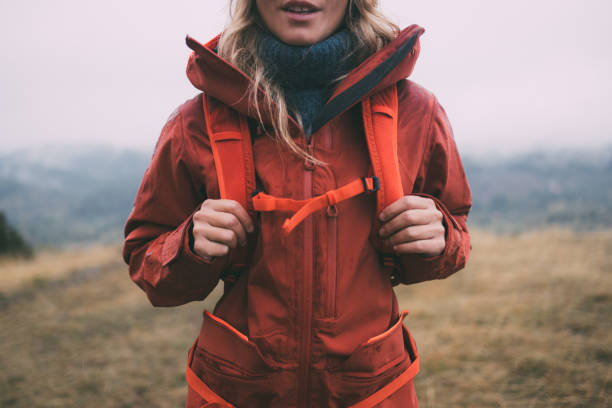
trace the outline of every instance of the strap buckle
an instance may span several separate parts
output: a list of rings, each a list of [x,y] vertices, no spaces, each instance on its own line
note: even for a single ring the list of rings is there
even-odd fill
[[[380,184],[379,179],[376,175],[371,177],[363,177],[361,178],[363,185],[365,194],[366,193],[370,193],[378,191],[380,188]],[[372,182],[372,188],[369,187],[367,182],[369,178]]]
[[[381,252],[379,255],[379,260],[382,266],[389,272],[389,276],[392,286],[397,286],[401,281],[401,270],[399,257],[395,253],[390,253]]]

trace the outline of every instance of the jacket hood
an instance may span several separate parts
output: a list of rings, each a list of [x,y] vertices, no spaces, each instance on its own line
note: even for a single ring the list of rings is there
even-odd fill
[[[419,37],[425,30],[417,25],[411,25],[400,32],[397,38],[369,57],[353,70],[340,82],[327,102],[313,121],[312,134],[327,122],[348,109],[366,97],[409,76],[412,72],[420,51]],[[249,99],[245,96],[252,80],[242,71],[219,56],[215,51],[220,34],[206,44],[202,44],[190,36],[186,36],[186,43],[192,51],[187,64],[187,75],[191,83],[198,89],[242,113],[254,117],[256,112],[250,105]],[[262,108],[262,119],[269,123],[270,113]],[[300,127],[295,121],[291,120],[292,127]],[[259,90],[259,97],[263,100],[263,91]]]

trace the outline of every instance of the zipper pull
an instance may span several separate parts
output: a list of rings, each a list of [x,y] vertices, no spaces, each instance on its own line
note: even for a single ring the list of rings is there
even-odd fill
[[[305,160],[304,158],[304,169],[308,171],[313,171],[315,167],[315,163],[311,160],[306,158]],[[306,145],[308,154],[312,156],[314,151],[312,143],[309,143]]]

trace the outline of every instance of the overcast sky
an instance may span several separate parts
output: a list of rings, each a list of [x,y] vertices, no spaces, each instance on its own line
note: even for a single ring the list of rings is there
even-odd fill
[[[612,146],[612,23],[612,0],[521,0],[507,1],[485,0],[381,0],[383,10],[402,27],[415,23],[425,27],[421,56],[412,78],[435,93],[448,112],[461,153],[476,154],[494,152],[509,153],[550,146],[570,148]],[[151,150],[168,115],[181,103],[197,93],[184,75],[189,51],[183,38],[188,34],[204,42],[221,30],[226,20],[227,1],[196,1],[178,0],[159,2],[139,0],[32,0],[16,1],[0,0],[0,151],[35,145],[64,144],[103,144]]]

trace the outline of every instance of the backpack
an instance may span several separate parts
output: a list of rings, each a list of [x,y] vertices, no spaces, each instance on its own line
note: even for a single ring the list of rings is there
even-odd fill
[[[218,181],[221,198],[234,200],[242,205],[254,220],[257,211],[281,211],[294,214],[283,223],[283,232],[286,236],[305,218],[316,211],[361,194],[376,194],[377,204],[370,241],[379,252],[381,262],[388,271],[393,285],[398,283],[398,260],[392,249],[384,245],[377,233],[380,227],[378,216],[383,209],[404,195],[401,180],[397,150],[397,136],[398,102],[397,87],[395,84],[365,98],[361,101],[363,125],[371,163],[371,175],[359,178],[343,186],[306,200],[297,200],[275,197],[256,190],[255,173],[250,128],[246,117],[224,104],[213,102],[213,98],[205,94],[202,98],[206,128],[210,140]],[[222,276],[227,288],[237,279],[249,263],[250,254],[247,246],[233,249],[229,267]]]

